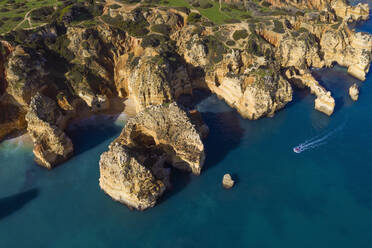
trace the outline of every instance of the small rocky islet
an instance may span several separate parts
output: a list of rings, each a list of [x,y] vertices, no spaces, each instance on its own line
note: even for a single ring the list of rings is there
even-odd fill
[[[240,113],[242,117],[254,120],[274,114],[292,100],[293,87],[308,88],[316,96],[314,104],[316,110],[331,116],[336,105],[331,92],[326,89],[312,76],[310,68],[330,67],[336,63],[347,68],[349,74],[362,81],[366,79],[372,57],[372,38],[370,34],[356,32],[349,27],[348,23],[366,20],[370,17],[368,4],[348,5],[345,0],[267,0],[256,3],[244,1],[256,16],[221,24],[213,23],[194,9],[167,6],[156,3],[140,2],[132,4],[115,1],[88,2],[68,1],[50,17],[51,21],[36,28],[14,30],[0,36],[0,140],[26,130],[33,139],[35,162],[51,170],[74,155],[74,145],[65,130],[72,121],[84,114],[97,114],[116,109],[114,105],[127,99],[134,105],[134,116],[127,122],[120,135],[101,156],[99,164],[100,175],[99,184],[103,191],[116,200],[138,210],[144,210],[155,205],[157,201],[166,190],[171,188],[169,166],[200,175],[206,156],[202,140],[208,135],[208,129],[198,112],[182,103],[181,96],[193,94],[193,90],[201,89],[216,95]],[[354,100],[358,99],[359,90],[355,84],[349,91]],[[86,20],[80,20],[84,13],[90,17]]]

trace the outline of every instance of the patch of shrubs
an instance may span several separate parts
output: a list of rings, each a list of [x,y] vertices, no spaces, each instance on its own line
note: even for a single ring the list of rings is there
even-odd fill
[[[231,18],[227,18],[229,19],[225,19],[224,22],[228,24],[240,23],[241,21],[237,19]]]
[[[221,10],[225,12],[231,12],[231,9],[227,7],[222,7]]]
[[[262,50],[260,46],[258,44],[258,40],[261,38],[256,34],[254,33],[249,36],[248,41],[247,47],[246,47],[248,52],[254,55],[258,56],[262,56],[264,55]]]
[[[170,26],[166,24],[156,24],[151,26],[151,31],[162,34],[168,36],[171,30]]]
[[[121,6],[117,4],[113,4],[108,7],[111,9],[117,9],[121,8]]]
[[[247,38],[248,36],[247,30],[243,29],[244,30],[239,30],[235,31],[233,35],[233,39],[236,41],[238,40]]]
[[[49,7],[51,6],[47,7],[43,7],[33,10],[30,14],[30,16],[33,22],[34,21],[45,22],[50,21],[53,15],[54,11],[53,7]]]
[[[131,35],[137,37],[142,37],[148,34],[148,33],[149,32],[147,28],[149,24],[143,16],[141,12],[137,12],[137,18],[135,21],[129,20],[124,21],[122,17],[121,16],[117,16],[114,18],[110,17],[112,16],[106,15],[102,16],[103,21],[122,30],[127,32]]]
[[[52,50],[53,50],[68,61],[70,61],[74,59],[74,55],[68,48],[70,41],[67,37],[67,35],[61,35],[63,36],[58,36],[55,42],[50,46]]]
[[[188,15],[191,13],[190,9],[186,7],[175,7],[173,8],[184,13]]]
[[[192,12],[194,13],[192,13],[188,16],[187,21],[190,24],[194,24],[200,21],[202,17],[200,14],[196,13]]]
[[[117,0],[117,1],[122,3],[129,4],[139,3],[141,0]]]
[[[227,42],[226,40],[226,45],[230,46],[234,46],[236,43],[236,42],[232,40],[228,40]]]
[[[213,3],[212,5],[209,1],[205,0],[201,0],[199,1],[200,5],[200,8],[205,9],[213,7]]]
[[[226,47],[214,36],[210,35],[212,36],[208,36],[203,39],[203,43],[207,46],[208,53],[208,57],[213,63],[217,63],[221,61],[223,58],[223,53],[224,55],[227,51]]]
[[[297,31],[300,33],[305,33],[309,32],[308,29],[307,29],[303,27],[302,27]]]
[[[334,29],[338,29],[340,27],[341,23],[342,22],[338,22],[338,23],[332,25],[331,27]]]
[[[91,19],[102,14],[103,12],[103,5],[99,4],[92,0],[87,1],[84,3],[79,2],[75,1],[67,1],[63,4],[63,8],[62,8],[55,13],[53,18],[54,18],[59,22],[69,23],[74,22],[80,22],[82,21]]]
[[[263,8],[264,7],[270,7],[271,5],[271,3],[264,1],[262,3]]]
[[[285,33],[284,27],[282,22],[278,21],[279,20],[274,20],[274,31],[278,33],[283,33],[281,34]]]
[[[141,44],[143,48],[150,47],[158,47],[159,45],[167,40],[168,39],[164,36],[156,34],[151,34],[144,37]]]
[[[250,14],[242,14],[240,17],[243,19],[248,19],[252,17]]]

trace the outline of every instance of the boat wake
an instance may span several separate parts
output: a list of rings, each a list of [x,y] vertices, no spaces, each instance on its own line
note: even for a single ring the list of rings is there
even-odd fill
[[[307,150],[313,149],[323,145],[327,144],[328,140],[338,132],[342,130],[344,127],[345,123],[344,123],[335,129],[325,134],[316,136],[304,142],[293,148],[293,151],[296,153],[301,153]]]

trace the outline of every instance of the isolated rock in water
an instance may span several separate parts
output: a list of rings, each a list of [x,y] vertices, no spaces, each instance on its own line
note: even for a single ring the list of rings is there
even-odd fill
[[[355,84],[353,84],[349,89],[349,94],[353,101],[357,101],[359,97],[359,90],[357,85]]]
[[[62,130],[66,125],[67,119],[58,108],[56,103],[51,99],[38,93],[31,99],[30,108],[26,116],[26,120],[28,124],[27,129],[34,143],[34,147],[33,151],[35,156],[35,161],[39,164],[49,169],[53,168],[56,165],[65,161],[73,155],[73,145],[70,139]]]
[[[138,210],[142,210],[154,206],[158,198],[161,196],[165,189],[170,187],[170,169],[165,164],[171,164],[178,168],[191,171],[195,174],[200,174],[204,161],[204,147],[201,141],[201,137],[197,130],[205,129],[203,128],[196,129],[187,114],[174,103],[173,104],[152,106],[139,113],[136,117],[130,119],[124,128],[120,136],[110,144],[109,151],[101,155],[100,166],[100,187],[109,195],[114,199]],[[198,123],[203,123],[199,119]]]
[[[165,189],[165,185],[161,180],[157,180],[151,171],[145,165],[140,163],[135,157],[135,153],[125,146],[114,141],[109,147],[109,151],[102,154],[100,161],[100,175],[99,184],[102,189],[115,200],[125,204],[130,207],[140,210],[144,210],[155,205],[156,201],[163,193]]]
[[[222,183],[224,188],[229,189],[233,187],[235,182],[234,183],[234,179],[233,181],[232,178],[230,174],[225,174],[223,177]]]
[[[175,167],[191,171],[195,174],[200,174],[205,159],[204,146],[201,140],[201,136],[191,121],[186,112],[179,108],[176,103],[154,106],[152,106],[146,109],[133,118],[129,120],[116,142],[122,143],[130,147],[135,147],[150,148],[156,146],[160,147],[168,156],[167,161]]]
[[[303,71],[300,73],[293,69],[288,69],[285,73],[288,80],[300,88],[307,87],[310,89],[311,93],[317,96],[315,100],[314,107],[315,109],[328,115],[329,117],[333,113],[335,106],[335,99],[331,96],[331,92],[326,90],[325,88],[321,86],[317,80],[313,77],[309,71]]]
[[[329,116],[333,114],[335,103],[334,99],[329,95],[322,95],[322,96],[315,99],[315,109],[328,115]]]

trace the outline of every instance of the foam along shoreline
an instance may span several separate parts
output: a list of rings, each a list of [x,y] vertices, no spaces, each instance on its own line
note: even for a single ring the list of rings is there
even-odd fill
[[[31,138],[29,134],[28,133],[24,133],[24,134],[14,137],[6,139],[2,142],[0,144],[0,152],[5,151],[6,153],[9,152],[15,152],[19,150],[20,149],[30,150],[31,151],[33,147],[33,143]]]
[[[126,113],[122,112],[123,113],[111,114],[99,114],[88,116],[87,116],[83,118],[76,119],[70,122],[69,127],[68,125],[67,130],[73,130],[80,127],[88,126],[97,125],[109,122],[111,122],[118,126],[124,126],[127,121],[129,117]]]

